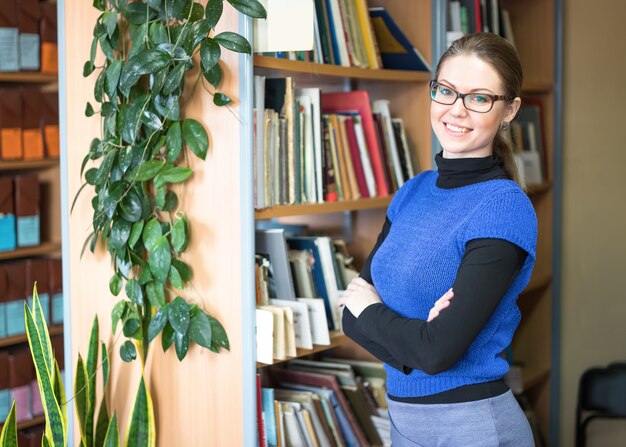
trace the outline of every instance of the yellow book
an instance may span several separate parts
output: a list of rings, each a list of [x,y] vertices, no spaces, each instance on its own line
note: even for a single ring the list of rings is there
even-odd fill
[[[363,43],[365,47],[370,69],[380,69],[382,65],[372,24],[370,20],[368,9],[367,0],[354,0],[358,19],[358,23],[363,37]]]

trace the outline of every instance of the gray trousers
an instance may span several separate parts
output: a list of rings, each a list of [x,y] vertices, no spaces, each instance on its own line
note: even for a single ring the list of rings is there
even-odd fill
[[[392,447],[437,447],[494,447],[498,446],[527,447],[534,446],[533,435],[527,419],[510,390],[503,394],[495,397],[471,402],[448,404],[415,404],[399,402],[388,399],[389,413],[391,421],[391,435]]]

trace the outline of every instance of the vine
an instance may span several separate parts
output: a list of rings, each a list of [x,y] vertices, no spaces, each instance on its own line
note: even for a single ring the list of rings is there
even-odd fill
[[[126,296],[115,305],[112,312],[113,332],[121,321],[123,334],[127,339],[120,347],[120,356],[125,362],[137,358],[138,347],[144,364],[150,342],[160,334],[164,351],[173,346],[180,361],[184,358],[192,341],[217,353],[222,349],[229,349],[228,336],[219,321],[181,296],[192,276],[192,268],[180,258],[189,245],[190,225],[184,212],[178,209],[178,196],[172,187],[186,182],[193,173],[187,162],[188,151],[204,161],[209,147],[206,129],[197,121],[183,116],[182,107],[194,91],[184,96],[185,74],[200,64],[193,89],[200,83],[212,96],[215,106],[228,106],[233,100],[218,90],[223,74],[219,64],[222,49],[251,54],[251,45],[242,35],[227,31],[216,34],[215,29],[223,13],[224,0],[208,0],[206,6],[190,0],[151,0],[128,2],[124,0],[94,0],[94,6],[101,11],[94,28],[90,56],[83,69],[84,77],[98,72],[93,95],[99,106],[97,112],[89,102],[85,110],[86,116],[101,115],[101,137],[93,139],[79,171],[85,180],[77,195],[88,185],[94,186],[92,231],[84,243],[93,253],[99,240],[106,246],[111,257],[114,273],[109,282],[110,292],[117,297],[124,288]],[[226,0],[233,8],[250,17],[266,18],[266,10],[257,0]],[[95,67],[97,48],[106,56],[103,65]],[[90,162],[99,162],[98,166],[85,170]],[[211,91],[205,81],[216,90]]]

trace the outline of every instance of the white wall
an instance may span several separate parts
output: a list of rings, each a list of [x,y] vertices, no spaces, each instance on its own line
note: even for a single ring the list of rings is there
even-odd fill
[[[571,0],[564,2],[565,61],[564,82],[564,178],[562,278],[560,417],[560,446],[574,446],[574,427],[578,379],[586,368],[618,360],[626,361],[626,300],[623,280],[626,275],[626,141],[624,133],[626,126],[626,48],[625,30],[626,4],[623,0]],[[626,421],[615,422],[594,422],[590,428],[587,446],[626,446]]]

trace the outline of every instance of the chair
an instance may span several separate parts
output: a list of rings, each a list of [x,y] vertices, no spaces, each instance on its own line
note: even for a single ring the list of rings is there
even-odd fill
[[[605,367],[596,367],[586,370],[581,377],[579,382],[578,399],[576,415],[576,447],[584,447],[586,442],[586,430],[592,420],[601,418],[608,419],[626,419],[626,363],[619,363],[615,362]]]

